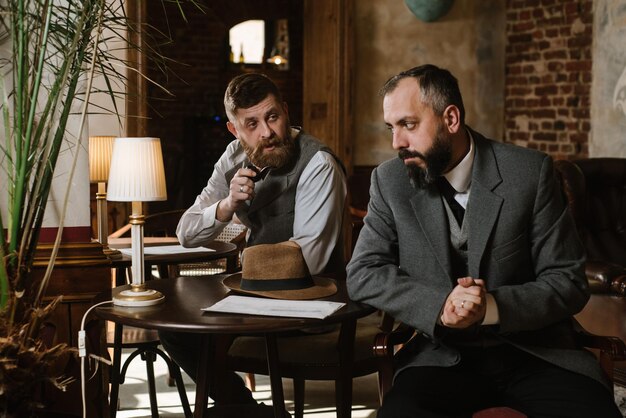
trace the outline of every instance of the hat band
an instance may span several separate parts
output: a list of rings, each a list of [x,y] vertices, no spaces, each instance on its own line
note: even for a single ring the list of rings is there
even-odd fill
[[[300,278],[276,279],[259,280],[257,279],[248,279],[242,278],[240,286],[241,290],[256,291],[264,291],[287,290],[295,290],[308,288],[314,286],[314,282],[310,276],[306,277]]]

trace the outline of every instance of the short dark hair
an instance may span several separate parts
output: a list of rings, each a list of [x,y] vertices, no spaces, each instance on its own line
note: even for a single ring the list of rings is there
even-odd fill
[[[237,76],[231,80],[226,89],[224,97],[224,107],[229,118],[235,114],[236,110],[241,108],[246,109],[256,105],[270,95],[274,95],[282,103],[282,97],[278,88],[274,82],[264,74],[258,73],[246,73]]]
[[[464,123],[465,111],[457,79],[447,70],[443,69],[431,64],[426,64],[402,72],[390,78],[384,85],[380,91],[380,95],[383,97],[395,90],[400,80],[409,77],[413,77],[418,81],[422,95],[422,100],[433,108],[434,113],[441,116],[448,105],[454,105],[459,109],[461,123]]]

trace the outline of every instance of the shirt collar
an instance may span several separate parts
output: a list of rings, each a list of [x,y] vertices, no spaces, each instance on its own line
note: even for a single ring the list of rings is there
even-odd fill
[[[445,177],[455,190],[459,193],[463,193],[467,191],[470,185],[475,152],[474,141],[471,133],[467,130],[470,142],[470,150],[462,160],[450,171],[444,174]]]

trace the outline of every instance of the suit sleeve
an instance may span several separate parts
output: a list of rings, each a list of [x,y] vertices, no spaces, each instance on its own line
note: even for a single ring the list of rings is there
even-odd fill
[[[347,268],[347,287],[351,299],[363,302],[389,313],[396,319],[413,327],[430,336],[434,336],[441,308],[450,290],[449,283],[434,284],[419,277],[412,277],[400,267],[397,229],[403,226],[396,224],[393,211],[384,196],[384,186],[376,169],[372,172],[368,211],[351,260]]]
[[[584,253],[574,223],[555,175],[551,158],[546,155],[542,164],[529,229],[533,277],[529,277],[525,283],[499,287],[492,291],[497,303],[500,317],[500,332],[504,333],[537,330],[568,318],[582,310],[589,298],[588,285],[584,271]]]

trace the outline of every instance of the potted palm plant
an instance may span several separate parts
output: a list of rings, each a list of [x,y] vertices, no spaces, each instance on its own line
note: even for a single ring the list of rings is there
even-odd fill
[[[117,113],[115,99],[126,93],[115,86],[123,86],[129,64],[107,47],[114,40],[123,41],[127,48],[140,48],[128,42],[134,29],[124,13],[124,0],[0,0],[0,135],[0,199],[4,204],[4,210],[0,212],[0,344],[0,417],[28,417],[39,407],[32,399],[33,388],[45,381],[63,389],[69,382],[51,365],[62,357],[73,354],[73,349],[65,345],[47,347],[41,337],[42,322],[54,309],[58,300],[44,306],[42,302],[59,247],[68,193],[61,205],[58,235],[43,280],[34,280],[31,270],[59,153],[65,147],[80,147],[92,94],[95,90],[93,79],[100,76],[104,81],[105,92],[112,100],[112,112]],[[68,191],[76,162],[74,160],[66,186]],[[185,0],[170,0],[180,4]]]

